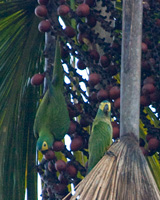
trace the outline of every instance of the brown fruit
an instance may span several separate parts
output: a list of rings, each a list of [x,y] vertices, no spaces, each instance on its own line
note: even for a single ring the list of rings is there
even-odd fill
[[[97,94],[97,98],[99,102],[100,100],[100,102],[104,100],[107,100],[109,96],[108,92],[106,90],[102,89],[101,88]]]
[[[77,35],[77,39],[80,44],[84,44],[85,41],[91,42],[92,40],[91,36],[86,33],[81,33],[81,32]]]
[[[109,64],[109,59],[107,58],[108,57],[104,55],[100,57],[100,63],[102,67],[107,67]]]
[[[57,14],[60,16],[64,16],[66,15],[70,12],[70,8],[66,5],[60,5],[57,9]]]
[[[120,132],[119,127],[115,126],[114,128],[113,126],[113,139],[115,139],[119,138],[119,134]]]
[[[142,42],[141,47],[143,52],[147,52],[148,51],[148,47],[146,43]]]
[[[116,99],[120,97],[120,88],[117,86],[113,86],[109,91],[109,97],[112,99]]]
[[[56,151],[62,151],[63,150],[65,145],[64,144],[62,141],[55,141],[53,144],[53,150]]]
[[[75,133],[77,127],[76,122],[72,120],[71,122],[70,120],[70,125],[69,129],[68,134],[71,135],[74,133]]]
[[[95,4],[95,0],[84,0],[84,3],[90,6],[90,7],[94,5]]]
[[[35,15],[38,17],[46,17],[47,15],[47,10],[46,6],[42,5],[40,5],[36,7],[35,10]]]
[[[55,154],[53,150],[50,149],[45,153],[44,158],[47,160],[52,160],[56,158]]]
[[[61,195],[67,195],[68,191],[67,186],[64,184],[59,183],[55,185],[54,186],[54,190],[56,194]]]
[[[94,73],[90,74],[89,77],[88,84],[93,87],[99,83],[100,83],[101,79],[101,78],[100,74]]]
[[[155,91],[155,92],[149,95],[151,101],[153,102],[157,102],[159,100],[160,96],[160,92],[159,91]]]
[[[90,49],[89,54],[91,58],[92,59],[96,61],[97,62],[98,62],[100,57],[99,53],[95,50],[91,50]]]
[[[142,92],[144,95],[148,95],[154,93],[156,90],[155,86],[153,84],[147,83],[149,84],[145,84],[142,88]]]
[[[60,48],[62,59],[63,59],[67,58],[69,55],[69,54],[68,50],[64,49],[62,44],[61,46],[61,50]]]
[[[65,30],[64,28],[64,33],[70,38],[74,37],[76,34],[74,29],[70,26],[66,26]]]
[[[157,150],[160,145],[160,141],[156,138],[151,138],[148,143],[148,149],[152,151],[153,149],[153,151]]]
[[[86,22],[90,27],[94,27],[95,26],[97,21],[96,20],[95,16],[91,15],[90,15],[86,17]]]
[[[147,143],[152,137],[153,139],[153,135],[149,134],[147,134],[146,137]]]
[[[80,17],[85,17],[89,15],[90,13],[90,9],[88,5],[84,3],[82,4],[81,4],[77,7],[76,12],[76,14]]]
[[[118,109],[120,108],[120,98],[117,98],[114,102],[114,107]]]
[[[83,140],[81,136],[76,136],[71,142],[70,147],[72,151],[77,151],[81,149],[83,145]]]
[[[77,170],[73,165],[69,164],[68,164],[66,170],[66,172],[71,178],[75,178],[77,174],[78,171]]]
[[[141,96],[140,99],[140,104],[143,106],[149,106],[151,102],[149,98],[150,97],[145,96]]]
[[[112,121],[114,122],[111,122],[113,128],[114,127],[119,127],[119,125],[116,121]]]
[[[142,61],[141,66],[142,64],[142,69],[147,70],[145,71],[149,71],[151,68],[148,62],[149,61],[143,60]]]
[[[78,60],[77,65],[78,69],[82,70],[86,69],[86,66],[82,60]]]
[[[42,74],[35,74],[31,79],[31,84],[34,85],[39,85],[43,83],[44,79],[44,75]]]
[[[65,171],[66,170],[66,166],[67,166],[66,162],[62,160],[57,160],[55,163],[55,169],[60,172]]]
[[[49,20],[43,20],[39,23],[38,28],[38,30],[41,32],[49,32],[51,28],[51,24],[50,24]]]
[[[89,96],[89,101],[96,103],[98,102],[97,95],[97,93],[96,92],[92,92]]]
[[[145,78],[143,82],[144,86],[146,84],[155,84],[154,78],[150,76],[150,77]]]
[[[49,1],[50,0],[38,0],[38,3],[41,5],[47,5]]]

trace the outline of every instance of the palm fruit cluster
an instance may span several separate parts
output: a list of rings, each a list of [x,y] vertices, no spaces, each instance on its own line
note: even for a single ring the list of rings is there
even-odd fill
[[[112,114],[113,140],[119,139],[120,113],[120,82],[122,23],[122,5],[121,1],[112,0],[78,0],[74,1],[64,0],[38,0],[39,5],[35,9],[35,14],[42,19],[38,27],[39,31],[49,33],[53,36],[60,35],[61,39],[61,53],[63,66],[67,66],[67,70],[65,70],[65,76],[68,81],[64,83],[65,93],[70,119],[70,127],[67,133],[71,140],[70,148],[66,147],[64,141],[56,141],[51,149],[46,152],[37,168],[44,184],[42,194],[43,200],[48,199],[62,199],[71,188],[71,184],[76,186],[86,173],[88,154],[88,144],[90,128],[95,117],[100,102],[104,100],[109,100],[112,105]],[[160,150],[160,126],[159,122],[160,112],[160,44],[160,0],[145,0],[143,3],[143,27],[141,73],[140,122],[140,148],[145,156],[151,156]],[[45,71],[43,74],[35,74],[31,81],[32,85],[38,85],[43,83],[45,75]],[[59,16],[66,25],[64,29],[59,20]],[[88,78],[84,78],[81,72],[88,73]],[[106,38],[100,33],[105,33]]]

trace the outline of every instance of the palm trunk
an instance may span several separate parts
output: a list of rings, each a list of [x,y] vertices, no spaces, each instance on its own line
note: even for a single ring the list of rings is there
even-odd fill
[[[122,25],[123,23],[122,32],[122,48],[121,71],[121,96],[120,119],[120,137],[121,137],[127,134],[132,133],[136,136],[137,140],[139,137],[139,118],[140,114],[139,110],[140,104],[140,86],[141,64],[141,50],[142,28],[142,0],[123,0],[123,20]]]

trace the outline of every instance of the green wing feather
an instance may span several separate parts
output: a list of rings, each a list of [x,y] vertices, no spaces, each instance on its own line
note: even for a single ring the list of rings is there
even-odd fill
[[[62,66],[61,61],[60,51],[60,47],[58,39],[57,40],[56,47],[55,60],[53,74],[53,85],[51,81],[48,77],[46,77],[47,79],[48,89],[43,98],[37,111],[34,124],[34,130],[35,136],[37,136],[42,139],[41,143],[45,140],[49,138],[53,140],[52,144],[54,140],[59,140],[63,139],[65,135],[69,128],[70,122],[68,111],[63,92],[64,75]],[[49,147],[51,147],[51,140],[50,143]],[[41,145],[40,143],[39,146]]]
[[[89,154],[88,167],[88,171],[89,173],[92,169],[99,161],[103,156],[109,147],[112,143],[112,126],[110,122],[110,120],[100,119],[102,120],[96,119],[98,120],[94,120],[93,126],[92,128],[92,132],[89,141]]]

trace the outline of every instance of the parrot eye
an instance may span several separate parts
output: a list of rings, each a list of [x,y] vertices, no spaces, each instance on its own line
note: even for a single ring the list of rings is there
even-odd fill
[[[42,145],[42,151],[44,151],[48,149],[48,146],[46,142],[44,141]]]
[[[108,104],[106,104],[103,111],[105,112],[103,113],[108,113],[109,108]]]

